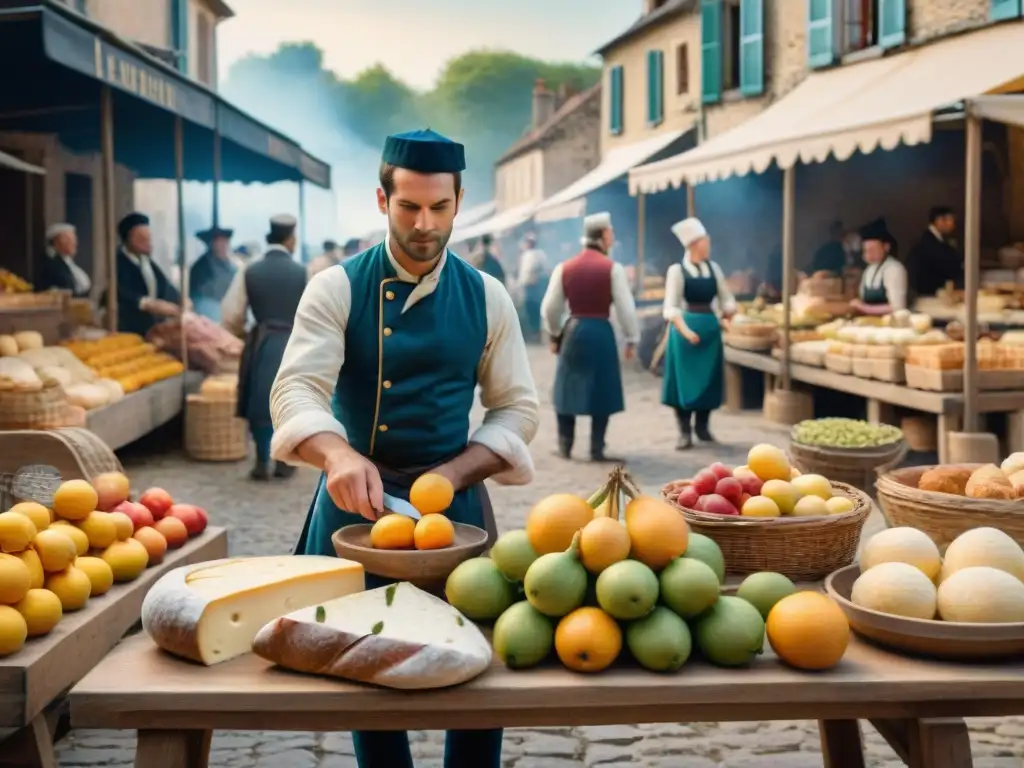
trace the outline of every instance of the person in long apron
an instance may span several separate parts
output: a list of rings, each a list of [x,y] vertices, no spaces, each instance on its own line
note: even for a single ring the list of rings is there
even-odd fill
[[[857,299],[851,302],[851,308],[864,315],[880,316],[908,308],[908,281],[906,268],[896,257],[897,242],[889,231],[884,219],[880,218],[860,228],[864,261],[867,266],[863,271]]]
[[[553,397],[558,426],[558,455],[570,459],[575,438],[576,416],[591,416],[590,458],[595,462],[620,461],[605,454],[605,437],[610,417],[625,408],[616,336],[609,319],[612,306],[625,339],[624,358],[632,360],[639,333],[636,311],[625,270],[608,256],[615,239],[610,213],[597,213],[584,219],[584,250],[554,268],[541,307],[541,319],[551,342],[552,352],[558,355]],[[567,308],[570,318],[562,325]]]
[[[250,476],[253,480],[266,481],[273,475],[279,478],[291,477],[295,468],[278,461],[272,472],[270,467],[273,430],[270,408],[270,391],[280,365],[292,328],[292,323],[306,284],[306,269],[293,258],[296,245],[296,219],[284,213],[271,219],[265,256],[237,271],[220,308],[223,325],[238,336],[245,336],[246,340],[239,371],[238,416],[247,420],[256,448],[256,462]],[[255,323],[246,334],[245,330],[250,311]]]
[[[378,209],[389,219],[386,240],[312,278],[304,294],[270,399],[274,425],[272,457],[291,464],[308,464],[323,471],[296,550],[298,554],[335,555],[330,536],[343,526],[375,520],[383,512],[383,491],[408,500],[410,484],[426,470],[450,479],[457,493],[446,514],[452,520],[486,529],[492,542],[497,534],[483,479],[514,485],[530,483],[535,473],[528,446],[537,431],[539,402],[516,310],[505,288],[446,249],[462,198],[463,146],[427,129],[386,138],[377,193]],[[453,730],[447,734],[445,765],[449,768],[500,768],[502,730]],[[359,768],[413,768],[408,739],[403,732],[357,732],[353,734]],[[486,414],[482,424],[470,434],[470,412],[478,382]],[[388,582],[367,575],[368,588]]]
[[[681,262],[668,267],[662,316],[669,324],[661,402],[673,408],[678,422],[679,436],[677,451],[692,448],[692,432],[703,442],[715,442],[709,428],[710,413],[721,406],[723,395],[724,355],[719,315],[729,319],[736,312],[736,303],[719,266],[710,260],[711,238],[698,218],[688,218],[672,226],[672,230],[686,250]]]

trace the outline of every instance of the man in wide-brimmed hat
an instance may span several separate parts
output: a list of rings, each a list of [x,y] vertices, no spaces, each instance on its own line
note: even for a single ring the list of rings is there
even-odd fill
[[[230,286],[236,271],[236,266],[231,257],[230,243],[233,231],[215,225],[209,229],[196,233],[196,237],[207,245],[207,250],[192,265],[189,278],[189,294],[196,312],[219,322],[220,318],[220,305]]]

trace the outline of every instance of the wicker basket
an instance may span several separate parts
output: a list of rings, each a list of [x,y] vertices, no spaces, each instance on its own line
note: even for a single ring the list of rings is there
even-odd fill
[[[726,345],[741,350],[759,352],[768,352],[772,349],[776,342],[776,337],[773,330],[772,334],[766,335],[737,334],[730,331],[723,334],[723,340]]]
[[[0,390],[0,429],[12,430],[58,428],[69,425],[68,402],[63,389],[55,380],[47,379],[41,389],[36,391]]]
[[[247,437],[246,422],[236,416],[236,401],[227,399],[207,399],[200,395],[189,395],[186,404],[186,415],[185,446],[187,455],[194,460],[199,461],[229,462],[244,460],[247,455]]]
[[[678,506],[676,501],[682,486],[674,485],[663,490],[666,499],[680,510],[693,530],[714,540],[722,551],[728,573],[742,575],[765,571],[782,573],[795,581],[816,581],[853,562],[857,554],[862,528],[872,509],[871,499],[864,493],[844,483],[832,482],[834,493],[853,499],[855,506],[852,512],[822,517],[737,518],[704,513]]]
[[[905,457],[907,450],[906,442],[902,439],[888,445],[860,448],[845,448],[809,445],[799,443],[791,432],[790,454],[794,463],[801,472],[822,475],[832,480],[848,484],[870,495],[874,490],[874,486],[879,474],[897,466]]]
[[[968,530],[981,527],[993,527],[1003,531],[1024,547],[1024,501],[981,499],[921,490],[917,487],[921,476],[934,466],[920,466],[890,471],[880,477],[876,484],[878,500],[890,525],[915,527],[929,535],[943,551],[957,536]],[[946,465],[977,469],[981,464]]]

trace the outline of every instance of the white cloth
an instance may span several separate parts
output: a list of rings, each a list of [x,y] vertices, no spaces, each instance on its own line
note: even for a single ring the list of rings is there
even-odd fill
[[[87,294],[91,289],[91,280],[89,276],[81,267],[77,265],[72,257],[57,253],[53,248],[47,248],[47,255],[51,258],[61,259],[70,270],[75,286],[74,293],[81,295]]]
[[[144,304],[149,301],[157,298],[158,288],[158,283],[152,262],[150,256],[142,256],[132,253],[125,249],[124,253],[131,262],[140,269],[144,281],[147,289],[147,295],[140,300],[140,309],[144,309]]]
[[[714,276],[717,284],[717,296],[712,302],[713,309],[718,315],[735,313],[737,306],[736,301],[726,282],[723,272],[715,261],[693,262],[687,252],[681,263],[672,264],[666,273],[665,295],[663,305],[663,318],[669,323],[682,318],[688,306],[684,297],[685,281],[687,276],[696,278]]]
[[[691,217],[678,222],[671,227],[672,233],[677,237],[684,248],[688,248],[695,241],[708,235],[707,231],[701,221],[695,217]]]
[[[613,263],[611,274],[612,307],[626,343],[637,344],[640,336],[634,301],[625,270],[621,264]],[[562,277],[564,264],[559,264],[554,269],[541,305],[541,315],[545,332],[552,337],[560,336],[565,314],[568,310]]]
[[[547,257],[544,251],[540,249],[534,248],[524,252],[521,257],[518,274],[518,282],[520,286],[525,286],[534,284],[541,278],[547,270]]]
[[[893,312],[907,308],[908,281],[907,271],[904,265],[897,259],[891,256],[876,264],[867,266],[862,274],[858,297],[863,301],[865,288],[885,288],[889,306]]]
[[[296,314],[292,332],[270,395],[270,406],[275,431],[271,447],[273,459],[293,464],[302,463],[295,450],[305,440],[319,433],[333,433],[347,439],[346,428],[333,416],[331,401],[345,357],[345,335],[351,304],[352,286],[345,269],[330,269],[316,275],[307,286]],[[502,283],[483,273],[488,328],[486,345],[477,369],[481,402],[486,410],[483,422],[470,436],[469,441],[483,445],[507,461],[509,469],[490,478],[501,484],[513,485],[526,484],[534,478],[534,466],[528,447],[539,426],[539,401],[516,309]],[[421,279],[409,274],[394,258],[386,240],[387,255],[400,280],[416,285],[402,309],[403,313],[435,291],[448,259],[458,258],[446,250],[435,270]]]

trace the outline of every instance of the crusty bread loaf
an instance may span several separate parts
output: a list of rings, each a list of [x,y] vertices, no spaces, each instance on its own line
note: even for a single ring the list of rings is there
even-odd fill
[[[324,675],[397,689],[431,689],[461,684],[483,673],[491,663],[492,647],[476,626],[450,605],[408,583],[399,583],[304,608],[270,622],[256,636],[252,650],[261,657],[291,670]]]

